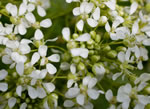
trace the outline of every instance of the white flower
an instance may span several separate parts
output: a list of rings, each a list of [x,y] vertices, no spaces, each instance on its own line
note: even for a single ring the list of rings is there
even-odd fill
[[[17,99],[13,97],[11,97],[10,99],[9,97],[8,104],[9,108],[13,108],[15,106]]]
[[[30,97],[30,98],[35,99],[38,97],[38,93],[36,89],[30,86],[28,86],[27,89],[28,89],[28,93]]]
[[[68,27],[64,27],[62,30],[62,34],[64,39],[67,41],[71,40],[70,39],[70,29]]]
[[[0,91],[4,92],[8,90],[8,84],[3,82],[0,82]]]
[[[138,3],[137,2],[133,2],[131,5],[130,10],[130,15],[131,15],[136,11],[138,7]]]
[[[3,69],[4,70],[0,70],[0,81],[4,79],[5,79],[5,78],[8,74],[8,72],[7,71]]]
[[[50,83],[43,83],[43,85],[47,92],[50,93],[54,91],[55,89],[55,85],[54,84],[49,82]]]
[[[81,56],[83,58],[87,58],[88,56],[89,50],[86,48],[73,48],[72,50],[71,48],[71,53],[73,57],[77,56]]]

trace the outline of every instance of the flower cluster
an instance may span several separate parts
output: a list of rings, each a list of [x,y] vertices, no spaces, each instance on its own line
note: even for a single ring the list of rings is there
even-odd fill
[[[52,21],[47,15],[47,9],[50,9],[50,0],[22,0],[20,4],[18,5],[14,3],[7,3],[4,7],[0,5],[0,56],[1,60],[0,79],[0,109],[79,109],[95,109],[94,101],[100,102],[101,99],[109,104],[104,108],[113,109],[150,109],[150,73],[141,73],[142,69],[144,72],[146,68],[145,66],[149,59],[148,50],[148,46],[150,46],[150,1],[148,0],[93,0],[66,0],[66,3],[75,5],[71,12],[73,21],[69,22],[71,24],[62,28],[61,36],[55,36],[55,38],[45,38],[45,29],[49,29],[52,25]],[[28,34],[31,30],[32,34]],[[6,18],[8,20],[2,20]],[[62,41],[64,43],[58,43]]]

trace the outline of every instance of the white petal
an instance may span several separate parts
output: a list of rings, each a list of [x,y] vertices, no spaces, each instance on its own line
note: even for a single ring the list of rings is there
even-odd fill
[[[88,84],[88,88],[92,88],[96,85],[97,81],[97,79],[95,78],[91,78]]]
[[[21,97],[22,91],[23,90],[21,85],[19,85],[18,87],[17,85],[16,91],[17,95]]]
[[[64,105],[63,103],[64,107],[70,107],[74,106],[75,103],[73,101],[69,100],[65,100]]]
[[[113,96],[113,94],[111,90],[108,90],[105,95],[106,99],[110,102],[112,100]]]
[[[120,76],[123,74],[121,73],[115,73],[112,78],[114,80],[115,80]]]
[[[26,14],[25,17],[30,23],[35,23],[36,22],[35,15],[34,17],[33,13],[30,13],[30,12]]]
[[[41,57],[45,57],[47,55],[47,51],[48,47],[45,45],[41,45],[38,50],[38,54],[39,53]]]
[[[36,89],[30,86],[28,86],[28,93],[30,97],[30,98],[34,99],[38,97],[38,93],[37,93]]]
[[[21,35],[25,35],[27,31],[24,25],[23,24],[19,24],[18,27],[18,31]]]
[[[34,65],[40,58],[40,57],[39,53],[35,52],[32,56],[31,61],[31,65]]]
[[[2,57],[2,62],[5,64],[11,64],[12,63],[12,59],[11,59],[10,55],[5,55],[3,56]]]
[[[84,23],[84,22],[85,21],[81,20],[79,21],[78,21],[76,25],[78,30],[81,31],[83,31]]]
[[[105,25],[105,30],[108,32],[110,32],[111,29],[109,24],[108,21]]]
[[[106,4],[105,5],[112,10],[115,10],[116,6],[115,8],[116,5],[115,2],[109,1],[104,3]]]
[[[24,71],[24,63],[17,63],[16,68],[17,73],[21,76],[23,75]]]
[[[6,83],[0,83],[0,91],[4,92],[7,91],[8,88],[8,84]]]
[[[110,38],[113,40],[118,40],[118,38],[116,34],[114,33],[110,33]]]
[[[11,15],[15,17],[16,15],[17,17],[17,10],[18,12],[17,7],[16,5],[12,5],[10,9],[10,11]]]
[[[53,74],[52,75],[56,73],[57,71],[56,67],[53,65],[49,63],[46,65],[46,69],[48,70],[49,74]]]
[[[73,15],[76,16],[80,15],[80,9],[81,8],[77,7],[73,9]]]
[[[43,20],[40,22],[40,26],[45,28],[49,28],[52,24],[52,21],[49,19],[44,19],[46,20]]]
[[[67,88],[70,88],[73,84],[75,81],[73,79],[69,79],[67,83]]]
[[[26,109],[27,108],[27,104],[26,103],[22,103],[20,107],[20,109]]]
[[[13,97],[11,97],[10,99],[9,97],[8,104],[9,108],[13,108],[15,106],[17,99]]]
[[[98,25],[98,22],[95,20],[91,18],[88,18],[87,21],[87,23],[90,25],[88,26],[95,27]]]
[[[67,3],[71,3],[73,1],[71,0],[66,0]]]
[[[50,93],[54,91],[55,89],[55,85],[52,83],[43,83],[44,88],[46,89],[48,93]]]
[[[20,44],[19,49],[22,54],[26,54],[30,53],[31,49],[29,45],[27,44]]]
[[[148,46],[150,46],[150,39],[147,39],[143,40],[143,45]]]
[[[91,78],[90,76],[87,76],[83,78],[82,83],[84,86],[88,85],[89,82]]]
[[[38,14],[42,17],[46,16],[46,11],[40,6],[38,6],[37,9]]]
[[[70,88],[67,92],[67,98],[73,98],[77,96],[79,94],[80,90],[81,89],[74,87],[76,88]]]
[[[87,91],[88,95],[91,99],[96,100],[99,96],[99,92],[93,89],[88,89]]]
[[[94,4],[92,3],[87,3],[89,4],[85,5],[85,12],[88,14],[91,12],[94,6]]]
[[[123,52],[119,52],[117,58],[118,56],[119,61],[121,61],[123,63],[125,60],[125,53]]]
[[[35,10],[35,5],[31,3],[29,3],[27,7],[27,9],[30,13],[31,12]]]
[[[81,105],[84,105],[85,96],[83,94],[79,94],[76,99],[77,103]]]
[[[100,18],[100,8],[98,6],[94,11],[94,13],[92,15],[95,20],[99,20]]]
[[[142,71],[143,67],[142,61],[139,61],[137,66],[140,71],[141,69]]]
[[[8,74],[8,72],[7,71],[3,69],[4,70],[0,70],[0,81],[4,79],[5,79],[5,78]]]
[[[139,22],[135,21],[132,27],[132,34],[134,35],[138,33],[139,27],[138,23]]]
[[[49,55],[48,60],[49,60],[53,62],[59,62],[60,61],[60,57],[59,54],[54,54],[50,56]]]
[[[60,66],[61,70],[68,70],[70,66],[70,64],[66,62],[62,62]]]
[[[39,98],[43,98],[46,97],[46,93],[44,89],[39,87],[37,87],[37,91],[38,95]]]
[[[62,32],[63,38],[67,41],[71,40],[70,39],[70,29],[68,27],[64,27],[66,28],[63,28]]]
[[[88,53],[89,53],[88,49],[84,48],[73,48],[72,50],[71,48],[71,53],[73,57],[78,56],[82,56],[80,57],[87,58],[88,57]]]
[[[91,37],[90,34],[86,33],[83,34],[79,36],[79,37],[74,40],[78,41],[83,42],[85,41],[89,41]]]
[[[38,28],[35,32],[34,36],[35,40],[41,40],[44,36],[41,30],[39,29]]]
[[[133,2],[131,5],[130,10],[130,15],[131,15],[136,11],[138,7],[138,3],[137,2]]]
[[[75,74],[76,72],[76,65],[75,64],[71,64],[70,66],[70,70],[72,74]]]
[[[44,79],[47,74],[47,70],[45,69],[41,70],[41,71],[39,75],[40,79]]]
[[[27,9],[27,5],[23,3],[22,2],[19,8],[19,14],[20,16],[24,14],[25,14],[25,13]]]

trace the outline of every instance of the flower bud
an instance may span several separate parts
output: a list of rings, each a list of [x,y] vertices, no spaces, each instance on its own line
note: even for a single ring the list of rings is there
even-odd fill
[[[89,50],[89,55],[93,55],[94,54],[94,50]]]
[[[4,95],[6,99],[7,99],[11,98],[13,93],[12,92],[8,92]]]
[[[95,40],[96,34],[96,32],[95,31],[91,31],[90,34],[93,40],[94,38]]]
[[[74,40],[75,39],[79,37],[80,36],[76,33],[75,32],[72,36]]]
[[[80,62],[81,58],[77,56],[78,57],[73,57],[72,61],[77,64]]]
[[[110,51],[111,49],[112,48],[108,45],[106,45],[103,47],[103,51],[106,52]]]
[[[102,26],[103,26],[107,23],[107,19],[108,20],[106,16],[101,16],[99,21],[99,25]]]
[[[147,3],[145,7],[146,11],[149,12],[150,12],[150,3]]]
[[[87,44],[90,45],[94,44],[94,41],[91,39],[87,41]]]
[[[76,48],[78,44],[78,43],[73,41],[69,41],[67,44],[67,48],[69,49]]]
[[[62,59],[65,61],[69,61],[71,57],[70,53],[66,52],[62,55]]]
[[[115,49],[118,51],[124,51],[125,52],[127,50],[126,47],[122,46],[120,46]]]
[[[92,55],[94,56],[91,56],[91,61],[94,63],[100,60],[100,56],[96,55]]]
[[[77,65],[78,70],[80,71],[85,69],[85,65],[81,62]]]
[[[99,43],[101,40],[101,36],[98,34],[97,34],[95,39],[96,43]]]
[[[57,100],[58,99],[58,95],[54,93],[52,93],[51,96],[52,99]]]
[[[94,45],[88,45],[87,48],[90,49],[94,49]]]
[[[107,55],[107,56],[111,58],[115,58],[117,56],[117,52],[114,50],[112,50],[108,52]]]

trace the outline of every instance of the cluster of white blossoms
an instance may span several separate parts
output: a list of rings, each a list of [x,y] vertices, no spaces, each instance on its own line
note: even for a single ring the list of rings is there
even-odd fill
[[[70,0],[65,1],[69,4],[75,4],[71,14],[73,14],[74,28],[71,24],[63,28],[62,27],[61,37],[56,36],[52,39],[45,38],[44,29],[47,29],[52,26],[52,22],[50,18],[46,18],[48,13],[46,12],[50,5],[50,0],[22,0],[22,2],[18,5],[12,3],[8,3],[5,7],[0,7],[0,56],[1,60],[0,79],[0,109],[95,109],[93,101],[101,102],[97,99],[101,99],[109,104],[105,109],[150,109],[150,73],[141,73],[141,70],[145,71],[145,66],[149,59],[148,51],[147,49],[150,44],[150,0]],[[7,17],[8,21],[3,20],[3,16]],[[28,34],[29,31],[33,31],[33,35]],[[60,39],[64,43],[57,43]],[[43,20],[38,21],[38,17]]]

